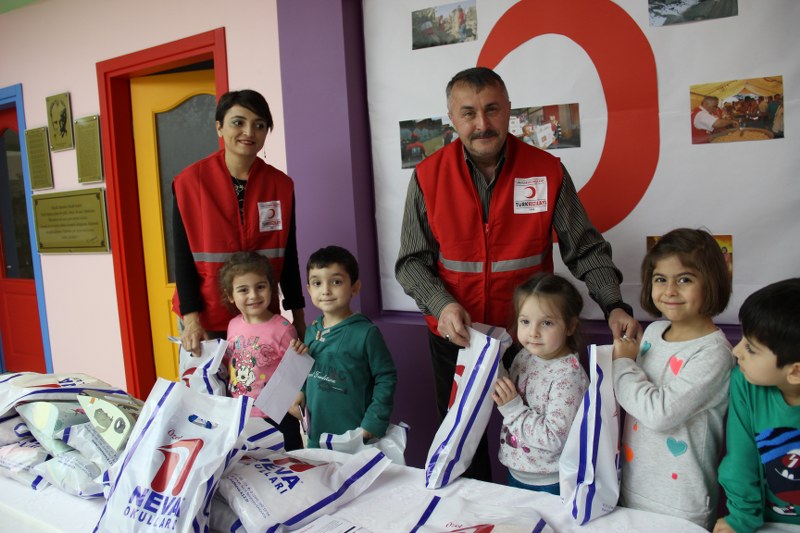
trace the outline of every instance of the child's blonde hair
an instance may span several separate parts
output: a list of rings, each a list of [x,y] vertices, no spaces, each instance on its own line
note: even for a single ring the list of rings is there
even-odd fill
[[[579,329],[579,319],[583,306],[583,298],[571,282],[556,274],[543,272],[534,275],[526,281],[515,288],[513,299],[514,312],[513,317],[513,322],[510,326],[510,330],[515,338],[517,334],[517,323],[521,308],[524,303],[529,297],[534,296],[547,298],[557,308],[568,327],[574,324],[575,327],[572,334],[567,336],[567,345],[573,352],[577,352],[580,346]]]
[[[731,281],[729,271],[719,244],[709,232],[701,229],[678,228],[667,233],[648,251],[643,260],[641,269],[642,285],[640,299],[641,307],[650,314],[656,317],[663,316],[652,300],[652,279],[656,263],[663,259],[673,256],[677,257],[683,265],[697,271],[701,279],[704,292],[704,302],[700,310],[701,315],[712,317],[724,311],[729,301],[731,292]]]

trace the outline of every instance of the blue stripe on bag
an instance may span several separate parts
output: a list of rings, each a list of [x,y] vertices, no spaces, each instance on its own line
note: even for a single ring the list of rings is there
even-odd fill
[[[69,444],[70,435],[71,431],[71,426],[67,426],[64,430],[63,434],[62,439],[61,439],[64,443]]]
[[[65,387],[63,388],[47,388],[34,390],[23,396],[19,397],[16,401],[18,402],[21,400],[30,396],[43,395],[49,395],[67,393],[73,393],[77,394],[86,391],[95,391],[107,394],[120,394],[128,396],[127,392],[120,389],[94,388],[88,387]]]
[[[586,449],[585,445],[586,441],[588,412],[591,403],[590,394],[588,388],[584,395],[583,404],[583,410],[580,429],[580,443],[578,469],[576,477],[576,485],[573,500],[572,515],[577,521],[577,516],[578,512],[577,507],[578,490],[584,480],[586,467]]]
[[[38,485],[44,480],[42,476],[38,475],[40,476],[36,476],[36,477],[31,484],[31,488],[35,490],[37,490]]]
[[[279,431],[278,429],[273,427],[256,434],[248,438],[247,441],[252,443],[257,441],[274,433]]]
[[[13,410],[10,410],[8,416],[4,416],[0,417],[0,423],[2,423],[17,417],[19,416],[17,412]]]
[[[586,507],[588,510],[581,525],[583,525],[592,518],[592,503],[596,492],[597,472],[597,460],[599,445],[599,441],[602,430],[602,396],[600,392],[604,377],[602,369],[597,364],[597,378],[596,397],[594,414],[595,418],[593,441],[591,465],[592,464],[593,479],[589,486],[586,501]]]
[[[307,518],[343,496],[350,486],[359,480],[381,461],[385,456],[381,451],[353,475],[346,479],[338,489],[333,493],[314,504],[280,524],[276,524],[268,529],[267,533],[278,531],[282,525],[291,526],[296,524]]]
[[[24,373],[17,373],[13,374],[10,374],[2,378],[0,378],[0,384],[1,384],[14,379],[20,376],[24,375]]]
[[[328,433],[326,438],[325,439],[325,445],[326,449],[331,450],[333,450],[332,441],[333,434],[332,433]]]
[[[487,379],[484,383],[480,394],[478,400],[475,404],[474,408],[471,412],[469,420],[464,432],[463,432],[455,455],[448,465],[443,478],[443,485],[449,482],[452,471],[458,462],[471,429],[478,415],[485,398],[491,388],[493,380]],[[487,343],[482,352],[481,356],[475,366],[475,367],[483,366],[483,359],[491,343],[491,338],[487,336]],[[495,357],[491,362],[492,365],[496,366],[498,362],[498,357],[499,349],[495,353]],[[466,398],[467,390],[466,392],[462,398]]]
[[[240,399],[240,418],[238,426],[237,437],[242,433],[246,424],[248,418],[248,414],[247,409],[248,405],[249,397],[243,395]]]
[[[590,388],[595,390],[595,403],[591,406],[590,392],[588,388],[584,396],[584,410],[580,430],[580,454],[575,493],[573,500],[572,516],[578,521],[578,499],[581,493],[580,488],[585,482],[587,462],[592,466],[593,480],[588,484],[583,501],[584,516],[579,525],[585,525],[592,517],[592,504],[596,489],[597,463],[597,458],[602,422],[602,401],[600,390],[603,380],[603,372],[599,364],[595,365],[597,375],[596,386],[590,383]],[[587,461],[588,422],[590,409],[595,422],[592,438],[592,454],[591,459]]]
[[[204,531],[208,531],[208,526],[210,518],[210,509],[212,497],[216,489],[216,476],[211,476],[206,483],[206,488],[203,500],[204,504],[202,510],[206,526],[201,526],[196,516],[193,520],[191,525],[196,532]]]
[[[410,533],[416,533],[420,527],[426,523],[430,516],[433,512],[440,501],[441,497],[435,495],[423,513],[418,522],[411,531]]]
[[[548,524],[547,523],[544,519],[540,519],[537,523],[532,530],[532,533],[541,533]]]
[[[206,390],[208,394],[213,395],[214,393],[208,373],[208,367],[211,365],[212,361],[207,362],[202,368],[203,382],[205,385]]]
[[[463,413],[465,400],[471,390],[473,384],[476,379],[475,373],[471,372],[467,383],[462,394],[458,405],[456,418],[450,431],[433,455],[426,468],[426,483],[430,479],[431,468],[438,463],[438,458],[449,443],[459,425],[459,422]],[[478,366],[485,354],[487,348],[491,341],[487,337],[487,342],[482,350],[477,362],[473,367]],[[446,484],[445,480],[442,484]]]
[[[115,480],[112,483],[107,500],[110,500],[114,493],[121,477],[137,448],[158,413],[160,408],[166,400],[176,383],[171,381],[166,390],[162,396],[158,401],[156,407],[151,414],[143,429],[138,435],[136,440],[127,454]],[[108,506],[104,506],[103,510],[98,520],[98,526],[102,519]],[[94,531],[98,531],[96,525]]]

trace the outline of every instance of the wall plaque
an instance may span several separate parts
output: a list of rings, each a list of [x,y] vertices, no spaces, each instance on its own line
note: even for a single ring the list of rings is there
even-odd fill
[[[100,136],[99,119],[99,115],[77,118],[74,123],[75,145],[78,170],[78,182],[85,183],[102,181],[103,177]]]
[[[100,188],[58,193],[38,194],[32,196],[35,223],[39,253],[65,253],[108,252],[107,221],[104,189]]]
[[[30,129],[25,131],[25,135],[28,164],[32,189],[40,189],[53,188],[50,154],[47,137],[47,131],[45,127]]]

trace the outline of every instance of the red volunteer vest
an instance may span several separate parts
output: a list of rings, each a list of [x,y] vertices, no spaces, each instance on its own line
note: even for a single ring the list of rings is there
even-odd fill
[[[249,171],[244,200],[244,223],[240,217],[238,202],[224,158],[224,149],[188,167],[175,177],[173,186],[193,257],[200,277],[204,308],[200,314],[202,326],[207,330],[225,331],[232,315],[223,301],[219,281],[219,270],[235,251],[255,251],[269,258],[276,282],[280,281],[293,206],[293,182],[288,176],[257,158]],[[279,312],[278,291],[273,289],[271,308],[274,313]],[[177,290],[173,297],[173,310],[180,315]]]
[[[423,194],[430,226],[440,248],[438,274],[448,290],[469,313],[472,321],[508,327],[512,309],[512,298],[515,287],[538,271],[552,271],[552,217],[563,177],[559,159],[528,145],[509,134],[506,143],[507,147],[506,160],[494,186],[487,223],[482,223],[482,207],[465,161],[462,142],[457,140],[434,153],[416,168],[416,174]],[[430,328],[435,334],[438,322],[435,317],[425,316]]]

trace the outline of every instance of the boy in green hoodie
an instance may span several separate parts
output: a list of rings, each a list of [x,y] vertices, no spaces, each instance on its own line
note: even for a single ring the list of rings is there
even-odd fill
[[[748,533],[758,530],[766,521],[800,525],[800,480],[798,475],[800,440],[800,307],[800,277],[772,283],[750,295],[744,302],[739,312],[743,337],[733,351],[739,362],[731,376],[729,409],[727,421],[727,452],[719,468],[719,481],[726,493],[729,514],[716,522],[713,533]]]
[[[365,315],[351,311],[350,302],[362,287],[358,277],[358,263],[350,252],[338,246],[329,246],[312,253],[307,264],[308,291],[313,303],[322,313],[306,330],[305,343],[315,361],[304,388],[310,420],[308,435],[308,447],[318,447],[321,433],[341,434],[359,427],[363,428],[365,440],[384,436],[392,409],[397,377],[392,357],[378,328]]]

